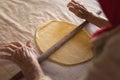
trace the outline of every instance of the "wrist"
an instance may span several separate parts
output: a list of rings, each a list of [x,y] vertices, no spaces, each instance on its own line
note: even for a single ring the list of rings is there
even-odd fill
[[[39,77],[45,76],[44,75],[44,74],[40,69],[36,68],[32,68],[31,70],[26,70],[28,71],[24,72],[23,73],[27,80],[33,80]]]
[[[90,13],[86,20],[91,23],[99,27],[110,26],[111,25],[108,20],[105,19],[96,14],[92,13]]]
[[[27,68],[22,68],[22,71],[24,75],[27,79],[28,80],[33,80],[39,77],[44,76],[44,73],[41,68],[39,64],[33,64],[31,65]]]
[[[95,18],[96,20],[97,15],[92,13],[93,12],[89,12],[89,13],[86,18],[87,21],[92,22]]]

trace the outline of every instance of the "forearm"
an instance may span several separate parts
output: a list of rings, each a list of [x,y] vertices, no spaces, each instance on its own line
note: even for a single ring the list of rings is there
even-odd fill
[[[109,26],[110,25],[109,21],[100,17],[98,16],[100,15],[94,14],[90,12],[89,16],[86,18],[86,20],[95,25],[99,27]]]
[[[42,76],[43,78],[44,74],[42,70],[38,64],[34,64],[30,66],[30,67],[26,69],[27,68],[22,68],[22,71],[24,75],[27,80],[37,80],[38,79],[39,80]]]

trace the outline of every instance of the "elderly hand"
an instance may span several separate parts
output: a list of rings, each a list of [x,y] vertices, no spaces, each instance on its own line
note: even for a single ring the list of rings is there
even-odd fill
[[[11,61],[15,63],[20,67],[23,72],[25,76],[28,80],[31,80],[37,77],[38,76],[43,76],[44,74],[39,64],[35,55],[36,54],[34,49],[31,47],[30,42],[29,40],[26,44],[26,45],[23,44],[19,42],[12,42],[6,46],[1,46],[0,48],[0,52],[7,52],[7,54],[0,54],[0,59],[6,59]]]
[[[83,19],[87,19],[89,16],[90,14],[91,16],[91,12],[90,12],[84,7],[82,3],[79,3],[73,0],[70,1],[72,2],[69,2],[67,6],[71,12],[72,12],[77,16]]]
[[[69,10],[75,14],[77,16],[83,19],[85,19],[91,23],[99,27],[108,26],[110,26],[111,25],[108,20],[104,19],[105,18],[100,17],[97,15],[89,11],[84,7],[82,3],[79,3],[73,0],[70,1],[72,2],[69,2],[67,6],[68,6]],[[99,13],[101,13],[101,11],[96,12]]]

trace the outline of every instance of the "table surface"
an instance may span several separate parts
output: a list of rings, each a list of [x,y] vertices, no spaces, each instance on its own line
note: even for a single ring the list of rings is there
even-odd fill
[[[20,41],[24,43],[28,40],[31,40],[34,48],[35,48],[39,55],[39,52],[35,44],[34,39],[36,28],[44,22],[50,20],[61,20],[73,23],[77,25],[81,24],[83,21],[83,20],[77,17],[68,10],[66,6],[67,4],[70,0],[29,0],[0,0],[0,25],[1,23],[0,30],[0,45],[3,45],[12,41]],[[83,77],[86,73],[88,69],[92,62],[88,62],[72,66],[63,66],[56,63],[54,63],[50,61],[45,61],[41,64],[42,66],[42,67],[45,72],[45,74],[49,75],[54,80],[75,80],[80,77]],[[11,62],[4,60],[0,60],[0,80],[8,80],[15,74],[20,70],[16,65]],[[93,12],[98,12],[96,11],[101,10],[96,0],[78,0],[84,3],[85,7],[89,8],[87,9]],[[85,29],[91,34],[97,29],[97,27],[91,24],[89,24]],[[102,15],[103,17],[103,14]]]

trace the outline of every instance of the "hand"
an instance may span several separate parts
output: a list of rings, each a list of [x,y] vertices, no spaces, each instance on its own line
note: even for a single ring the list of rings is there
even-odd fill
[[[11,61],[17,64],[21,69],[28,80],[32,80],[32,79],[37,77],[38,76],[43,76],[44,74],[40,66],[39,65],[39,64],[35,55],[36,54],[35,50],[31,47],[30,41],[28,41],[25,46],[24,44],[23,44],[19,42],[13,42],[9,44],[6,46],[4,46],[0,47],[0,51],[4,52],[8,52],[7,53],[6,55],[0,55],[1,60],[2,59],[6,59]]]
[[[67,6],[71,12],[72,12],[77,16],[83,19],[87,19],[90,15],[91,17],[91,12],[90,12],[84,7],[82,3],[79,3],[73,0],[70,1],[72,2],[69,2]]]
[[[111,25],[108,20],[104,19],[103,18],[98,16],[99,15],[94,14],[86,9],[83,5],[82,3],[79,3],[73,0],[70,1],[72,2],[69,2],[67,6],[68,6],[69,10],[75,14],[77,16],[83,19],[85,19],[91,23],[99,27],[110,26]],[[98,12],[100,12],[99,10]]]

